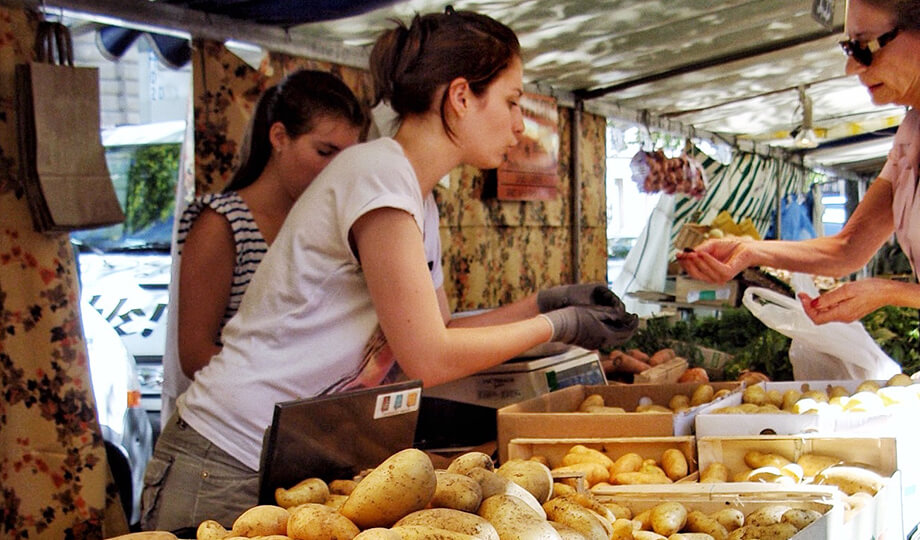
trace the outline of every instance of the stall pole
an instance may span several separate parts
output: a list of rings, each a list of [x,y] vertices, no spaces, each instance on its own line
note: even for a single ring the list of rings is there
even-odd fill
[[[572,283],[579,283],[581,278],[580,261],[580,230],[582,214],[581,198],[582,186],[579,163],[579,146],[584,102],[581,98],[576,98],[574,105],[570,127],[570,175],[572,182],[570,197],[572,210],[571,215],[571,251]]]

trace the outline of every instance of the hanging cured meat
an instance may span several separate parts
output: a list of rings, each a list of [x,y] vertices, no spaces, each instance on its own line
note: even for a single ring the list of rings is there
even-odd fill
[[[674,158],[668,158],[661,149],[651,151],[640,150],[632,159],[630,164],[634,180],[642,192],[649,193],[663,192],[668,194],[681,193],[700,198],[706,191],[706,182],[704,172],[700,163],[685,152]]]

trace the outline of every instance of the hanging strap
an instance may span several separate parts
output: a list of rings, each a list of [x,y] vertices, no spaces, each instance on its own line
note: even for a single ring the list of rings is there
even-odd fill
[[[38,25],[34,47],[35,57],[38,62],[74,66],[72,38],[68,27],[59,22],[41,21]]]

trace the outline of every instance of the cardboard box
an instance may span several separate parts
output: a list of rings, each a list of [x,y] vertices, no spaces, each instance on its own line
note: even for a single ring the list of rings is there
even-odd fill
[[[902,489],[901,474],[897,466],[897,447],[895,438],[823,436],[751,436],[736,437],[701,437],[697,439],[698,467],[703,470],[714,462],[721,462],[728,468],[731,474],[748,469],[744,461],[744,455],[751,450],[782,455],[793,462],[806,453],[816,453],[837,457],[846,462],[864,465],[889,478],[888,483],[874,496],[872,504],[855,513],[844,523],[846,535],[839,538],[904,538],[904,513],[902,509]],[[736,488],[751,484],[730,482],[722,485]]]
[[[591,490],[602,503],[608,501],[627,506],[635,515],[665,501],[681,502],[689,510],[698,510],[708,514],[724,508],[736,508],[746,515],[763,506],[780,503],[791,507],[815,510],[822,513],[822,517],[801,530],[792,539],[797,540],[838,540],[852,537],[843,522],[843,506],[836,489],[826,486],[785,486],[781,488],[764,484],[667,484],[661,485],[627,486],[611,486]]]
[[[588,395],[598,394],[603,397],[606,405],[621,407],[627,411],[634,411],[644,397],[655,403],[666,406],[671,397],[679,393],[689,396],[700,383],[681,383],[665,385],[611,385],[595,386],[575,385],[501,408],[497,414],[497,436],[500,463],[508,460],[508,443],[515,438],[605,438],[654,436],[685,436],[693,433],[693,418],[700,412],[722,406],[723,398],[680,413],[637,413],[603,414],[578,412],[578,407]],[[724,388],[736,393],[741,387],[741,382],[715,382],[710,384],[717,391]]]
[[[510,441],[508,447],[508,459],[528,459],[534,456],[541,456],[546,458],[551,469],[561,466],[563,458],[573,446],[580,445],[600,451],[614,460],[628,453],[637,453],[645,459],[653,459],[660,464],[662,454],[666,449],[675,448],[681,451],[687,460],[689,473],[697,471],[696,446],[694,436],[682,437],[638,437],[616,438],[568,438],[564,439],[516,438]]]
[[[733,280],[723,284],[715,284],[678,275],[675,284],[675,302],[682,303],[716,306],[726,306],[733,307],[737,305],[738,299],[738,282]]]
[[[900,470],[905,532],[909,531],[920,522],[920,461],[912,457],[920,454],[920,432],[915,427],[916,419],[920,417],[920,408],[916,406],[888,406],[876,412],[837,412],[830,410],[816,414],[793,414],[783,413],[742,415],[740,422],[738,414],[717,414],[711,408],[695,416],[695,432],[698,438],[726,436],[777,435],[807,434],[811,436],[832,434],[850,437],[887,437],[896,439],[897,469]],[[781,381],[761,383],[766,390],[776,389],[781,392],[791,389],[802,391],[806,389],[829,391],[832,386],[841,386],[853,393],[863,381],[847,380],[826,381]],[[725,397],[724,405],[736,405],[741,403],[741,395],[737,393]],[[876,381],[881,387],[886,381]]]

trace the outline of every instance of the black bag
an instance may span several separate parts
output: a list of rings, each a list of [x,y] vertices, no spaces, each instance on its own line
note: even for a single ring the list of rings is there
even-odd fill
[[[98,70],[94,68],[73,67],[72,43],[69,31],[63,24],[41,21],[38,27],[35,44],[36,62],[16,66],[17,131],[19,146],[20,174],[36,230],[42,232],[65,231],[93,228],[124,222],[125,217],[116,195],[106,163],[100,136]]]

